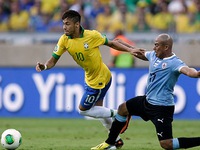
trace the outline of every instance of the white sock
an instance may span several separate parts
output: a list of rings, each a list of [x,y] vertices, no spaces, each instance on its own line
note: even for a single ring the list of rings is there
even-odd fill
[[[108,131],[109,133],[113,120],[113,118],[112,117],[116,115],[117,111],[117,110],[110,109],[102,106],[95,106],[90,109],[85,111],[78,110],[80,111],[78,112],[82,115],[96,118],[100,118],[99,119],[103,125]],[[120,136],[118,136],[116,140],[119,140],[120,138]]]
[[[111,117],[112,113],[113,115],[113,110],[102,106],[95,106],[90,109],[85,111],[78,110],[80,111],[78,112],[82,115],[96,118],[107,118]]]
[[[100,121],[107,130],[109,132],[113,121],[112,118],[99,118]]]

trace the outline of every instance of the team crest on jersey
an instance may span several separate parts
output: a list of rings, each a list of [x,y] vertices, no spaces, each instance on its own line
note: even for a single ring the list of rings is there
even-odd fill
[[[167,64],[165,63],[162,64],[162,69],[165,69],[167,66]]]
[[[59,48],[59,46],[57,44],[54,49],[54,52],[57,52]]]
[[[84,47],[86,51],[89,47],[88,43],[84,43]]]

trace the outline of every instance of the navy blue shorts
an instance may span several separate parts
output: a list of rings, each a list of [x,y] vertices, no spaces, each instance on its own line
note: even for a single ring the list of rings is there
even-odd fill
[[[90,87],[85,83],[85,92],[82,98],[80,103],[82,107],[87,108],[85,109],[89,109],[99,100],[103,100],[111,84],[112,78],[107,85],[102,89],[94,89]]]
[[[126,104],[128,111],[130,115],[140,116],[142,119],[146,121],[151,120],[154,125],[156,129],[158,139],[160,140],[164,140],[173,138],[172,133],[172,125],[174,110],[174,106],[161,106],[153,105],[147,102],[146,97],[147,96],[138,96],[136,97],[131,99],[126,102]]]

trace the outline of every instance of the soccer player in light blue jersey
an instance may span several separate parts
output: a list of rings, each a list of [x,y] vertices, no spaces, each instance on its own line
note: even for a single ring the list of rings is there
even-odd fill
[[[173,90],[178,78],[182,74],[194,78],[200,78],[200,72],[193,68],[189,67],[172,52],[173,41],[169,34],[160,34],[156,39],[153,51],[146,51],[143,49],[137,48],[133,48],[132,54],[136,57],[145,61],[149,61],[149,71],[147,88],[145,96],[138,96],[131,99],[121,104],[118,109],[118,113],[115,118],[116,118],[112,125],[109,135],[106,141],[90,149],[93,150],[116,149],[114,145],[116,137],[121,133],[125,131],[127,127],[124,129],[125,124],[129,125],[128,124],[128,116],[139,116],[145,121],[151,120],[154,125],[156,129],[158,139],[162,148],[168,150],[184,148],[189,148],[197,146],[200,146],[200,137],[185,137],[173,138],[172,131],[172,124],[175,104],[174,103]],[[120,41],[123,44],[130,47],[126,42]]]

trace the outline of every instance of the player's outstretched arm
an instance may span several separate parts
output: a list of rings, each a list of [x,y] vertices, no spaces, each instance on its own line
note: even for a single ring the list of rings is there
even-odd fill
[[[127,43],[124,42],[120,40],[115,40],[111,41],[108,41],[108,45],[107,43],[108,46],[120,51],[123,51],[128,52],[138,58],[146,61],[148,60],[145,56],[145,49],[137,48],[132,46]]]
[[[129,51],[128,52],[134,56],[140,59],[147,61],[148,60],[145,56],[145,49],[135,47],[125,42],[120,39],[114,39],[113,41],[117,43],[119,43],[124,46],[128,48],[132,48],[130,49],[132,50],[128,49]]]
[[[148,60],[145,55],[145,51],[147,50],[140,48],[131,48],[133,49],[130,53],[136,57],[142,60],[148,61]]]
[[[126,46],[127,47],[132,48],[136,48],[134,46],[130,45],[130,44],[123,41],[124,40],[118,39],[117,38],[113,40],[116,41]]]
[[[107,45],[108,46],[114,49],[119,51],[130,52],[132,51],[131,47],[128,46],[123,44],[116,40],[110,41],[109,39]]]
[[[56,62],[57,64],[58,59],[56,59],[53,57],[51,57],[45,64],[38,62],[37,61],[36,67],[36,71],[40,72],[44,70],[50,69],[55,66]]]
[[[188,67],[189,66],[185,66],[181,68],[180,72],[190,77],[195,78],[200,78],[200,71],[198,71],[194,68]]]

